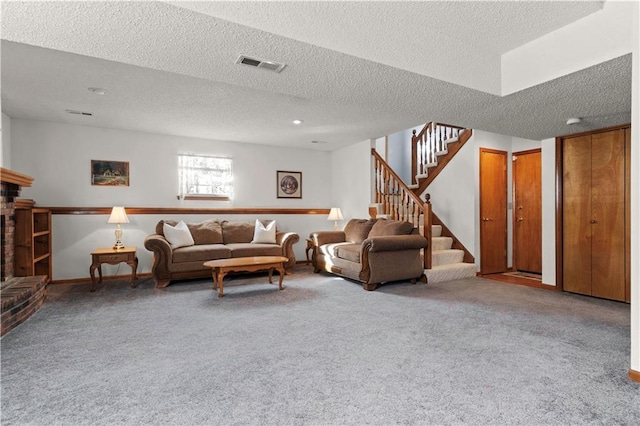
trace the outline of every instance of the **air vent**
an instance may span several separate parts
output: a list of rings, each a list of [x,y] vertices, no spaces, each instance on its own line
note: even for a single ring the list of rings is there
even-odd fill
[[[286,64],[276,63],[277,62],[263,61],[258,59],[252,58],[242,55],[240,55],[236,61],[237,64],[241,64],[273,71],[277,73],[281,72],[286,66]]]
[[[70,114],[81,115],[88,116],[92,116],[93,114],[89,112],[85,112],[74,110],[66,110],[66,112]]]

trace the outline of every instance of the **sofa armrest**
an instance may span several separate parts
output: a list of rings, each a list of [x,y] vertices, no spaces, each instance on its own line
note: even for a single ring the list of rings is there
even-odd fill
[[[310,234],[310,238],[313,242],[313,246],[319,247],[325,244],[337,243],[346,242],[346,234],[342,231],[318,231]]]
[[[285,270],[291,270],[294,266],[296,262],[295,254],[293,249],[293,245],[299,241],[299,234],[292,232],[276,232],[276,243],[282,247],[283,256],[287,257],[288,261],[284,264]]]
[[[169,265],[172,261],[172,250],[171,246],[163,236],[158,234],[153,234],[146,237],[144,241],[144,245],[146,249],[153,252],[153,257],[152,274],[156,280],[156,284],[160,286],[165,283],[168,284],[170,277]]]
[[[428,243],[427,239],[420,235],[395,235],[391,236],[371,237],[362,242],[362,251],[378,252],[389,251],[410,250],[414,249],[419,250],[427,247]]]

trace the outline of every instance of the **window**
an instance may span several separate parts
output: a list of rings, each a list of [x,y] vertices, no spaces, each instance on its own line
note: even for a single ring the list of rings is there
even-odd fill
[[[233,195],[233,187],[232,182],[233,178],[231,158],[187,154],[178,154],[179,190],[179,197],[186,199],[229,200]]]

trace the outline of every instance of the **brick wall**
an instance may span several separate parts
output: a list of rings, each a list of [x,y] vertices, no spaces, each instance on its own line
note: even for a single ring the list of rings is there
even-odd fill
[[[0,218],[1,229],[0,246],[1,263],[0,276],[0,281],[4,281],[14,277],[14,243],[15,221],[15,207],[14,205],[15,199],[19,194],[20,186],[14,183],[2,182],[0,192],[1,215]]]

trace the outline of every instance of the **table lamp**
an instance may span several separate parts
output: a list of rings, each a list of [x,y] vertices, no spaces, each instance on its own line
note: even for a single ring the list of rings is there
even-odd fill
[[[113,223],[117,224],[115,232],[116,241],[113,247],[116,250],[125,248],[121,240],[123,232],[119,224],[125,223],[129,223],[124,207],[120,206],[117,206],[112,208],[111,214],[109,218],[107,223]]]
[[[328,220],[333,220],[334,222],[334,230],[338,230],[338,222],[339,220],[343,220],[343,217],[340,208],[331,208],[329,215],[327,219]]]

